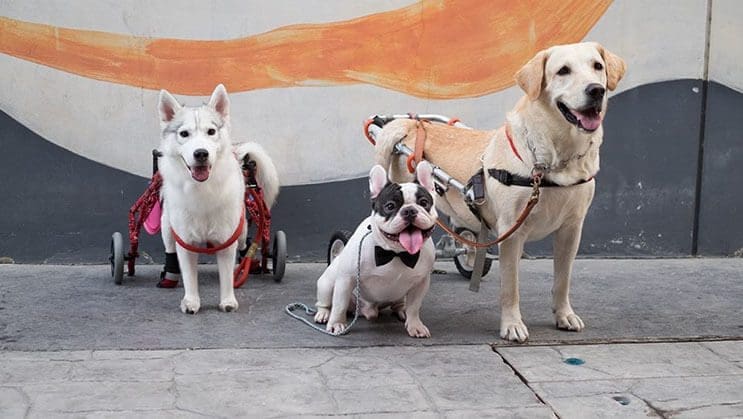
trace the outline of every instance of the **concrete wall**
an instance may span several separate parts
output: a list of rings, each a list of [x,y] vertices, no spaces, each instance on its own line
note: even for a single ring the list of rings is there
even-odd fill
[[[574,0],[559,2],[492,0],[346,2],[341,0],[285,1],[267,6],[261,1],[223,1],[218,8],[207,2],[168,0],[151,4],[133,0],[110,3],[91,1],[0,2],[0,145],[0,254],[21,262],[104,262],[111,232],[127,230],[127,210],[145,188],[150,169],[149,151],[158,143],[157,89],[167,88],[187,104],[204,101],[216,82],[224,82],[231,93],[235,138],[261,142],[275,158],[284,186],[274,214],[274,226],[287,231],[292,259],[321,260],[331,231],[351,227],[369,211],[365,174],[370,166],[372,151],[361,135],[361,122],[372,113],[432,112],[457,116],[470,125],[485,129],[496,128],[521,94],[510,76],[535,52],[554,43],[596,40],[628,61],[629,71],[610,101],[596,198],[589,214],[581,248],[582,255],[639,256],[731,255],[743,249],[743,222],[738,215],[743,199],[734,190],[735,169],[743,162],[743,111],[743,51],[738,44],[743,34],[743,4],[735,0]],[[156,238],[146,238],[141,248],[158,260],[162,247]],[[530,245],[531,254],[548,254],[549,241]]]

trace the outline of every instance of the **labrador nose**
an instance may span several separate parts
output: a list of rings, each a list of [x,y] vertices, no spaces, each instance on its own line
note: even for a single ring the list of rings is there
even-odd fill
[[[202,148],[203,149],[198,149],[194,151],[193,156],[194,154],[194,159],[199,163],[204,163],[207,161],[209,154],[207,150]]]
[[[403,208],[400,212],[401,217],[406,220],[406,221],[411,222],[415,219],[418,213],[418,209],[411,207],[405,207],[407,208]]]
[[[586,87],[585,91],[586,95],[593,99],[597,101],[603,99],[605,92],[605,88],[601,84],[595,83],[591,83]]]

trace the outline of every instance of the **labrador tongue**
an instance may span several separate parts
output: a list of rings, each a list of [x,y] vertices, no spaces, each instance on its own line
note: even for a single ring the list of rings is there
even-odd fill
[[[580,124],[583,128],[587,130],[592,131],[596,130],[600,125],[602,121],[599,112],[591,111],[584,113],[576,111],[572,111],[573,115],[577,118]]]
[[[420,250],[422,246],[423,242],[423,235],[421,230],[417,228],[410,228],[412,229],[407,229],[399,233],[399,242],[408,253],[413,254],[417,254]]]
[[[193,179],[198,180],[196,181],[202,182],[208,179],[210,171],[208,166],[194,166],[191,171]]]

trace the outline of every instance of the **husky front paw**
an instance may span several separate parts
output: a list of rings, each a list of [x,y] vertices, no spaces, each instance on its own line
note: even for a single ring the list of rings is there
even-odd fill
[[[219,305],[219,310],[223,312],[230,312],[237,311],[239,305],[237,301],[234,297],[230,298],[227,298],[222,300]]]
[[[580,332],[586,327],[580,317],[571,311],[566,313],[555,313],[556,326],[559,329]]]
[[[427,338],[431,337],[429,329],[419,320],[417,321],[412,321],[406,322],[406,329],[409,335],[409,336],[419,338]]]
[[[346,329],[347,325],[346,323],[338,322],[336,322],[332,323],[328,323],[325,330],[335,335],[339,335],[343,333]]]
[[[505,321],[501,322],[500,337],[506,340],[523,343],[527,340],[529,335],[528,330],[526,326],[521,319],[517,319],[519,320]]]
[[[193,298],[184,297],[181,302],[180,308],[183,313],[188,314],[195,314],[199,311],[200,307],[200,301],[199,297]]]

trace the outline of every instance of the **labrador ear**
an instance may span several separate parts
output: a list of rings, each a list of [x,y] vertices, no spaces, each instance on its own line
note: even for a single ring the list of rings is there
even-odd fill
[[[547,49],[539,52],[515,74],[515,78],[518,85],[525,91],[531,101],[538,99],[541,93],[543,85],[545,63],[548,57]]]
[[[163,89],[160,92],[159,98],[158,109],[160,117],[161,125],[163,127],[173,120],[175,115],[182,107],[174,97],[167,91]]]
[[[622,78],[626,71],[626,64],[623,59],[607,50],[599,42],[594,44],[604,60],[607,76],[607,88],[612,91],[616,89],[618,83]]]
[[[416,168],[416,176],[418,183],[422,186],[427,190],[433,194],[435,187],[433,175],[433,168],[429,162],[425,161],[421,161]]]
[[[375,165],[371,170],[369,176],[369,181],[370,195],[372,199],[375,199],[386,185],[388,183],[387,176],[385,169],[380,165]]]
[[[212,94],[210,99],[208,105],[216,110],[223,118],[227,119],[229,116],[229,107],[230,103],[228,95],[226,90],[223,84],[218,84]]]

